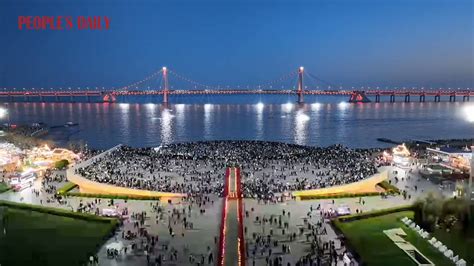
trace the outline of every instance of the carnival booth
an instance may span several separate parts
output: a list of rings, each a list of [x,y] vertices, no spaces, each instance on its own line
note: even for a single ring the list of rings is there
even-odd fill
[[[25,171],[27,172],[17,173],[9,176],[8,175],[7,182],[14,190],[15,191],[20,191],[24,189],[32,186],[37,177],[36,173],[32,171]]]
[[[397,146],[392,149],[392,161],[396,166],[401,167],[409,167],[411,163],[411,160],[410,153],[405,144],[402,144]]]
[[[17,191],[32,186],[37,177],[42,175],[49,169],[55,167],[55,162],[62,160],[67,160],[72,163],[78,160],[79,156],[70,150],[58,148],[52,150],[46,145],[29,149],[21,149],[11,143],[0,143],[0,171],[5,172],[5,181]]]
[[[12,171],[17,168],[18,164],[20,163],[20,159],[23,155],[23,151],[14,145],[10,143],[0,143],[0,170]]]
[[[456,148],[446,147],[440,147],[436,148],[427,148],[427,152],[431,157],[432,161],[449,168],[453,168],[457,169],[461,171],[468,172],[470,171],[470,162],[472,157],[472,153],[469,148],[460,149]]]
[[[36,147],[31,150],[27,153],[27,158],[25,158],[29,163],[44,166],[52,167],[56,161],[63,160],[68,160],[70,164],[78,160],[79,160],[79,156],[73,152],[69,150],[61,148],[50,149],[46,144],[42,147]]]

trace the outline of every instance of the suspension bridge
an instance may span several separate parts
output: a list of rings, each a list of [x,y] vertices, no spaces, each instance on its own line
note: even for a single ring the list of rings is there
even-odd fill
[[[425,102],[429,98],[436,103],[445,100],[451,102],[462,101],[467,102],[474,93],[474,88],[403,88],[396,88],[362,87],[347,89],[325,81],[309,73],[302,67],[270,82],[254,86],[216,86],[206,85],[183,76],[167,68],[164,67],[141,80],[119,88],[97,88],[48,88],[11,88],[0,88],[0,101],[7,102],[75,102],[80,99],[84,99],[88,102],[97,102],[110,103],[117,102],[119,97],[123,99],[135,96],[160,96],[163,104],[170,103],[172,96],[189,95],[266,95],[270,94],[279,95],[294,95],[297,103],[303,104],[306,95],[347,96],[348,102],[352,103],[381,102],[382,98],[390,102],[402,101],[407,102]],[[174,78],[175,86],[171,84],[170,77]],[[308,85],[308,81],[315,82]]]

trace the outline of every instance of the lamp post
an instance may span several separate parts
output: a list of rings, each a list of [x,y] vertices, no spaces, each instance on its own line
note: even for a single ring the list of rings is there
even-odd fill
[[[467,200],[469,205],[468,210],[469,208],[469,218],[470,220],[474,220],[473,214],[474,208],[474,189],[473,185],[474,181],[474,146],[471,146],[472,155],[470,162],[470,175],[468,184],[467,195]]]
[[[471,204],[474,204],[474,189],[473,185],[474,181],[474,146],[471,146],[472,155],[471,156],[470,172],[469,185],[469,197],[468,195]]]
[[[10,126],[11,121],[10,120],[10,115],[9,108],[8,110],[9,104],[7,103],[5,103],[6,112],[8,124]]]
[[[9,114],[7,106],[7,104],[5,104],[5,109],[4,107],[0,107],[0,119],[2,119],[6,117],[9,124]]]

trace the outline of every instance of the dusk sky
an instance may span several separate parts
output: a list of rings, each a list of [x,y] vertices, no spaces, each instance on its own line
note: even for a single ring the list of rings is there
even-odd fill
[[[76,1],[0,0],[0,87],[5,87],[122,86],[144,78],[164,66],[191,79],[208,84],[235,85],[253,85],[272,80],[297,68],[301,65],[309,72],[331,83],[346,86],[387,86],[474,87],[474,9],[472,0],[375,0],[239,1],[235,0],[207,1],[190,0],[148,1],[82,1],[79,5]],[[108,16],[111,20],[111,28],[107,31],[54,30],[32,31],[18,29],[18,16]]]

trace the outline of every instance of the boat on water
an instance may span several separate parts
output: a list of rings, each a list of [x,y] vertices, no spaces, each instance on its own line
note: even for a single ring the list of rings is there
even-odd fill
[[[71,127],[79,125],[80,124],[76,123],[70,121],[68,122],[67,122],[63,125],[66,127]]]

